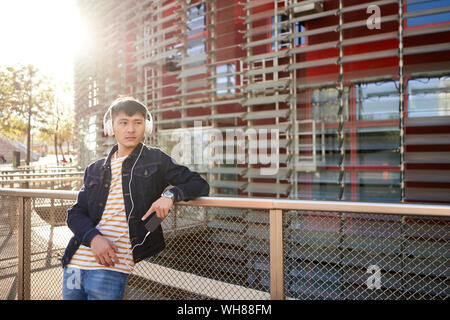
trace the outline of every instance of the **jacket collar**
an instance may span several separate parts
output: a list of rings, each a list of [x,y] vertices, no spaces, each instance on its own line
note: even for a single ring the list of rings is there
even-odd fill
[[[109,153],[107,157],[104,161],[102,167],[104,169],[110,168],[110,162],[111,158],[118,149],[118,145],[117,144],[113,146]],[[131,158],[136,158],[138,155],[140,151],[143,144],[141,143],[139,143],[128,157]]]

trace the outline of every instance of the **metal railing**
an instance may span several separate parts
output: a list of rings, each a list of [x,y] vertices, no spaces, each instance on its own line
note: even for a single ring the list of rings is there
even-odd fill
[[[277,199],[202,197],[193,201],[178,203],[163,223],[167,247],[161,254],[138,263],[128,279],[126,299],[383,299],[449,299],[450,219],[450,206],[437,205],[285,200]],[[75,202],[77,192],[44,190],[0,189],[0,299],[61,299],[62,269],[59,261],[72,234],[65,224],[67,208]]]
[[[62,189],[77,190],[82,186],[84,171],[74,171],[72,172],[52,172],[26,173],[16,172],[5,174],[0,174],[0,188],[10,187],[10,188],[37,189]]]

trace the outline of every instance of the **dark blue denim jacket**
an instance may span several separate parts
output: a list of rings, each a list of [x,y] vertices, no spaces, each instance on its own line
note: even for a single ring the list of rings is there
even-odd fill
[[[145,222],[140,219],[148,210],[153,202],[157,200],[167,186],[172,185],[170,189],[175,195],[174,202],[191,200],[200,196],[207,196],[209,192],[209,184],[198,173],[191,171],[185,166],[178,164],[168,155],[158,148],[148,147],[140,143],[124,161],[122,167],[122,184],[126,215],[129,220],[129,234],[132,247],[142,242],[147,232],[144,226]],[[93,237],[101,232],[95,227],[100,222],[108,196],[111,178],[110,158],[118,148],[116,144],[110,152],[107,158],[96,161],[87,167],[84,174],[84,184],[78,194],[76,203],[68,209],[67,224],[74,235],[69,242],[62,259],[62,265],[65,267],[81,244],[90,247],[90,243]],[[147,257],[157,254],[165,248],[165,245],[161,225],[155,231],[150,234],[142,245],[136,246],[133,252],[133,260],[137,262]],[[142,152],[134,167],[131,183],[132,198],[134,205],[131,217],[130,213],[132,205],[129,187],[131,169],[142,148]]]

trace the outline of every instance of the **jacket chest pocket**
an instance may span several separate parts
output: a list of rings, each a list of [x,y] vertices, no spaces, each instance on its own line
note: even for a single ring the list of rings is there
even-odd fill
[[[87,178],[86,182],[85,187],[88,193],[88,197],[89,201],[97,201],[98,195],[99,197],[99,192],[102,190],[102,186],[103,180],[101,177],[91,176]]]
[[[92,176],[88,176],[86,180],[85,187],[86,189],[90,190],[94,189],[98,189],[98,188],[101,184],[102,183],[102,179],[100,177]]]
[[[102,185],[102,178],[100,177],[92,176],[88,176],[86,180],[85,186],[87,193],[89,210],[89,214],[97,219],[97,213],[99,208],[101,208],[102,200],[99,199]]]
[[[147,165],[149,166],[144,166],[135,168],[132,174],[140,180],[146,181],[153,177],[154,179],[158,168],[157,165]]]
[[[132,185],[137,187],[134,192],[138,194],[140,198],[147,199],[149,194],[148,192],[152,192],[155,188],[156,183],[158,174],[157,171],[158,167],[155,165],[144,166],[135,168],[133,172],[133,183]]]

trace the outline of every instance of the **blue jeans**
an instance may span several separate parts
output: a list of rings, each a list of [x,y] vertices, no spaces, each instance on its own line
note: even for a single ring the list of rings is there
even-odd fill
[[[125,288],[129,274],[115,271],[102,269],[96,270],[86,270],[70,267],[65,267],[63,273],[62,294],[63,300],[122,300],[124,295]]]

